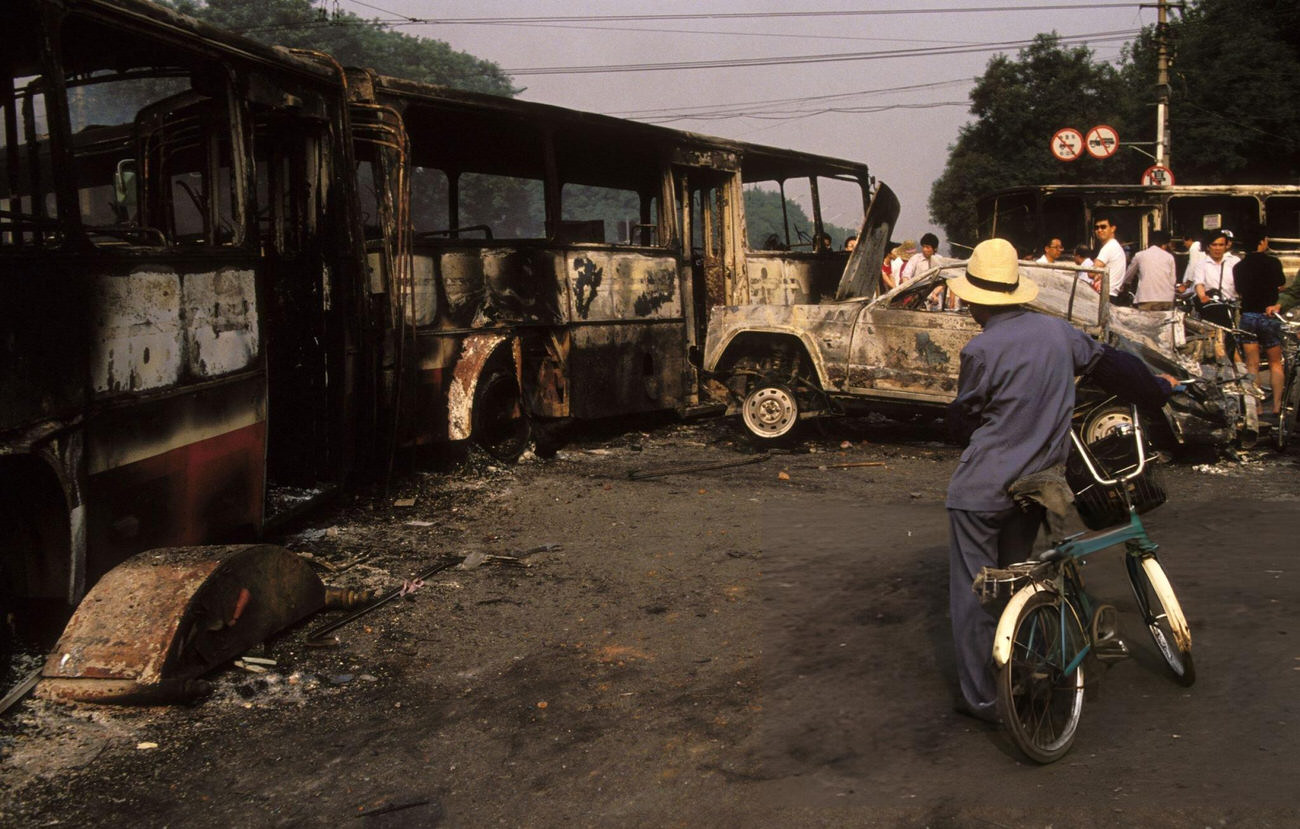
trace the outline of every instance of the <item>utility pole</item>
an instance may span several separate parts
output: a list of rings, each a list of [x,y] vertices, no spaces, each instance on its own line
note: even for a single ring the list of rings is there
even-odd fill
[[[1155,165],[1169,167],[1169,144],[1168,111],[1170,87],[1169,85],[1168,54],[1167,0],[1159,0],[1157,6],[1158,12],[1157,35],[1158,61],[1156,118]]]

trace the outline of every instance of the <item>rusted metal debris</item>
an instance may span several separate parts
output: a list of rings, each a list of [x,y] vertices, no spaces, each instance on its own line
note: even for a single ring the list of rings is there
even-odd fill
[[[524,550],[511,552],[505,556],[473,553],[468,556],[456,556],[444,557],[414,577],[379,597],[369,604],[343,618],[315,629],[308,634],[306,642],[309,646],[320,647],[333,645],[335,640],[328,638],[331,633],[370,613],[397,598],[414,592],[423,586],[424,581],[437,573],[476,560],[476,565],[489,561],[507,562],[519,566],[522,558],[537,553],[554,551],[560,549],[560,544],[548,543]]]
[[[325,606],[325,587],[304,560],[288,550],[270,545],[232,545],[159,549],[139,554],[107,573],[82,601],[44,667],[38,695],[48,699],[103,703],[158,703],[193,696],[207,690],[198,677]]]
[[[0,701],[0,715],[24,697],[34,688],[41,676],[41,668],[32,671],[15,685]]]

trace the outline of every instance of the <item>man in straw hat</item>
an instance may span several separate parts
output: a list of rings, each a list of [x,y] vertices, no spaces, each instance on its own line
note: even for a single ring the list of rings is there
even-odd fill
[[[961,350],[958,395],[947,411],[950,431],[965,448],[949,485],[946,503],[950,519],[950,605],[960,691],[956,710],[989,721],[996,721],[996,686],[990,666],[996,619],[982,608],[971,586],[982,566],[1004,566],[1027,558],[1044,517],[1042,507],[1023,508],[1015,504],[1007,490],[1017,479],[1065,463],[1070,445],[1068,431],[1075,402],[1074,378],[1082,373],[1105,390],[1145,406],[1161,406],[1177,381],[1166,375],[1156,378],[1139,359],[1101,344],[1064,321],[1023,307],[1038,294],[1038,286],[1020,273],[1015,247],[1004,239],[990,239],[974,247],[964,274],[950,279],[948,287],[969,305],[971,315],[984,329]]]

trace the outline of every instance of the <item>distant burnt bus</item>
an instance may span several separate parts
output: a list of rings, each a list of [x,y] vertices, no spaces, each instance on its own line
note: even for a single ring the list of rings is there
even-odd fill
[[[979,238],[1003,237],[1013,242],[1022,253],[1038,253],[1046,238],[1060,238],[1068,250],[1079,244],[1093,245],[1092,216],[1103,212],[1112,216],[1119,227],[1118,237],[1131,254],[1146,246],[1151,229],[1169,230],[1175,239],[1203,237],[1209,231],[1225,228],[1238,231],[1248,227],[1264,227],[1274,254],[1280,258],[1289,280],[1300,267],[1300,185],[1179,185],[1163,187],[1136,185],[1042,185],[1013,187],[984,196],[977,203]],[[1179,256],[1180,269],[1186,266],[1186,256]]]

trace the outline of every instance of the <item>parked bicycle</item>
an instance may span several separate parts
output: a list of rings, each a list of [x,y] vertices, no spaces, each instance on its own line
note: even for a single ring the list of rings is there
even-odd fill
[[[1284,384],[1281,401],[1282,405],[1273,436],[1274,446],[1277,451],[1284,451],[1294,434],[1297,423],[1297,415],[1300,408],[1300,322],[1283,317],[1282,321],[1283,331]]]
[[[1085,592],[1081,572],[1085,557],[1108,548],[1123,546],[1126,567],[1139,611],[1163,660],[1178,683],[1189,687],[1195,680],[1189,628],[1176,596],[1156,556],[1157,546],[1149,537],[1138,514],[1161,504],[1166,497],[1147,455],[1141,425],[1134,408],[1130,422],[1096,443],[1087,446],[1072,429],[1071,436],[1078,454],[1071,484],[1080,515],[1093,531],[1069,536],[1033,559],[1004,569],[984,568],[975,585],[986,598],[1010,597],[998,620],[992,656],[998,673],[998,713],[1016,745],[1030,758],[1040,763],[1050,763],[1066,755],[1075,739],[1084,701],[1085,681],[1100,664],[1128,657],[1128,647],[1118,636],[1117,611],[1110,605],[1097,603]],[[1052,499],[1033,498],[1046,505]]]

